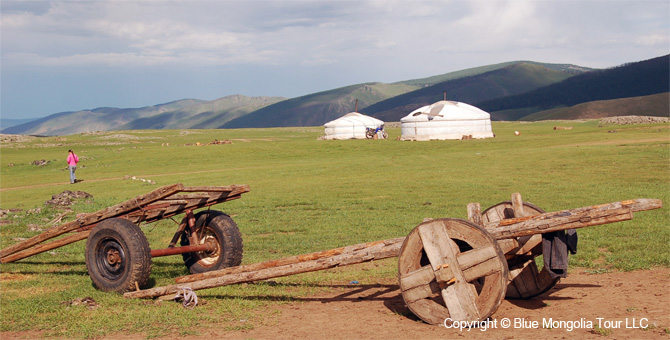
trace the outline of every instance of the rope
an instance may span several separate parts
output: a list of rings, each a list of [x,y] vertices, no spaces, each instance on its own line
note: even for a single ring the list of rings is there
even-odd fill
[[[174,299],[177,300],[180,298],[183,298],[182,304],[184,308],[191,309],[193,309],[198,303],[198,299],[196,293],[189,287],[183,287],[178,290],[176,295],[175,295]]]

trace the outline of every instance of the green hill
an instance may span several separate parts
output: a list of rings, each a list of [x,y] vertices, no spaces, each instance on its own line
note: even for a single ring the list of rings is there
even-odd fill
[[[441,82],[378,103],[366,108],[361,112],[386,121],[397,121],[410,112],[419,107],[433,103],[442,99],[446,90],[447,99],[469,103],[474,103],[490,99],[522,93],[564,80],[574,75],[574,73],[549,68],[539,63],[518,62],[488,72]]]
[[[491,113],[493,119],[506,120],[516,120],[536,112],[557,108],[568,107],[587,102],[612,99],[644,96],[661,93],[670,92],[670,54],[652,59],[623,65],[617,67],[580,74],[560,82],[525,93],[478,102],[474,104],[482,109]]]
[[[670,93],[667,92],[653,95],[589,102],[569,107],[541,111],[524,117],[520,120],[528,121],[551,120],[595,119],[616,116],[636,115],[641,116],[649,116],[668,117],[670,110]]]
[[[286,100],[266,107],[252,113],[233,120],[222,125],[221,128],[270,127],[303,126],[314,126],[323,124],[355,110],[355,103],[357,99],[359,111],[363,108],[382,100],[414,90],[418,86],[402,84],[364,83],[335,89]]]
[[[246,114],[264,106],[285,99],[278,97],[259,97],[229,96],[212,101],[208,101],[193,99],[185,99],[158,105],[139,108],[113,108],[109,107],[69,112],[64,112],[52,115],[24,124],[15,126],[2,130],[2,133],[40,135],[66,135],[94,131],[133,129],[200,128],[214,128],[233,118]]]
[[[234,119],[245,115],[268,105],[281,101],[285,99],[281,97],[248,97],[240,95],[233,95],[171,111],[144,118],[134,120],[120,127],[121,130],[144,129],[183,129],[216,128]]]
[[[422,87],[433,85],[447,81],[481,74],[518,64],[526,64],[539,65],[552,70],[576,74],[592,70],[592,69],[570,64],[558,64],[542,63],[530,61],[511,61],[513,62],[508,62],[471,68],[448,73],[440,75],[417,79],[408,80],[399,82],[404,84],[421,86]]]

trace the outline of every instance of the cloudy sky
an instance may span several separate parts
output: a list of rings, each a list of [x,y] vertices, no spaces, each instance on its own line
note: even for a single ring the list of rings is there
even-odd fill
[[[34,118],[59,112],[104,107],[141,107],[186,98],[210,100],[229,95],[294,97],[362,82],[392,82],[436,75],[472,67],[516,60],[528,60],[603,68],[652,58],[670,53],[670,1],[579,0],[442,1],[376,0],[340,1],[198,1],[127,0],[67,1],[1,1],[1,30],[1,118]]]

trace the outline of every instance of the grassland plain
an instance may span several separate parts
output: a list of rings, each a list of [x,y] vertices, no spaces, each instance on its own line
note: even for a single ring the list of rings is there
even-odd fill
[[[670,265],[670,125],[599,126],[598,121],[525,123],[495,122],[493,128],[498,137],[484,140],[415,142],[396,141],[400,129],[390,129],[390,140],[319,141],[322,127],[260,129],[119,131],[33,139],[25,142],[3,143],[0,164],[0,209],[24,209],[8,216],[11,223],[0,227],[0,248],[37,233],[28,226],[48,224],[59,212],[43,206],[45,201],[65,190],[83,190],[95,196],[74,206],[75,213],[96,211],[161,186],[179,182],[189,185],[249,184],[252,190],[242,198],[216,207],[232,215],[244,236],[244,264],[363,242],[403,236],[426,217],[465,217],[468,202],[481,202],[482,209],[508,199],[512,192],[519,192],[529,201],[548,211],[567,209],[634,198],[656,198],[664,201],[664,209],[639,213],[630,221],[581,229],[579,253],[571,258],[571,264],[595,272],[643,269]],[[14,263],[0,265],[1,311],[0,331],[36,330],[47,336],[74,338],[93,338],[112,333],[140,333],[149,337],[197,334],[199,329],[210,327],[252,327],[263,322],[253,312],[270,304],[281,303],[328,289],[328,284],[345,284],[350,281],[368,282],[397,275],[394,260],[382,260],[362,270],[347,268],[305,274],[256,283],[218,288],[198,292],[207,303],[191,311],[176,304],[128,300],[117,295],[99,292],[92,287],[84,262],[84,243],[80,242]],[[154,259],[151,285],[166,285],[187,272],[178,255]],[[177,225],[169,220],[142,227],[153,246],[165,247]],[[67,150],[72,148],[81,158],[77,176],[85,181],[70,186],[65,162]],[[102,307],[93,310],[68,306],[63,302],[90,296]],[[233,144],[196,146],[227,138]],[[123,178],[128,176],[153,180],[155,185]],[[40,168],[30,163],[41,158],[51,162]],[[572,126],[572,130],[552,130],[555,125]],[[27,209],[43,207],[40,213],[26,214]]]

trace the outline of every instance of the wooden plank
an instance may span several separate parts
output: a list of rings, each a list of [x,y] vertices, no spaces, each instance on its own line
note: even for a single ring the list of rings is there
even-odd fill
[[[235,195],[251,191],[249,185],[230,185],[228,186],[191,186],[185,187],[179,191],[188,192],[219,192],[230,191],[234,195]]]
[[[463,276],[465,281],[469,282],[474,280],[480,278],[490,275],[496,272],[500,271],[500,263],[497,257],[493,257],[482,262],[478,263],[478,265],[470,267],[464,270],[463,271]]]
[[[69,244],[82,240],[87,238],[91,231],[92,230],[87,230],[74,234],[66,236],[48,243],[40,244],[36,245],[32,247],[16,253],[10,255],[1,259],[0,260],[1,263],[8,263],[12,262],[31,256],[51,250]]]
[[[516,218],[517,218],[525,216],[524,211],[524,207],[522,198],[520,193],[516,192],[518,193],[513,193],[511,196],[512,207],[515,219]]]
[[[389,255],[389,257],[397,257],[405,237],[391,239],[365,243],[348,246],[317,252],[272,260],[251,264],[234,267],[230,267],[208,272],[179,277],[174,280],[178,283],[186,283],[233,274],[255,271],[271,268],[279,267],[297,263],[311,261],[341,255],[352,254],[381,244],[387,246],[393,246],[388,249],[398,252]]]
[[[453,249],[453,245],[444,224],[438,222],[436,223],[430,223],[421,225],[418,231],[426,254],[434,270],[438,270],[443,264],[449,264],[455,277],[455,282],[442,289],[442,297],[448,310],[450,315],[453,320],[480,320],[479,312],[476,307],[476,297],[465,280],[459,266],[456,256],[458,253],[458,249]]]
[[[205,289],[239,283],[256,281],[326,269],[340,266],[397,256],[402,243],[403,238],[374,242],[375,244],[369,247],[360,249],[353,252],[336,255],[303,262],[291,263],[286,265],[269,267],[257,270],[238,272],[200,280],[183,284],[179,284],[125,293],[123,297],[130,298],[148,298],[167,295],[174,294],[182,287],[189,287],[193,290]]]
[[[407,290],[412,289],[418,286],[424,286],[435,280],[435,275],[433,270],[431,266],[424,266],[417,270],[408,273],[400,277],[400,285],[403,290]]]
[[[426,284],[417,286],[403,291],[403,297],[406,304],[411,304],[419,300],[424,299],[438,297],[441,295],[441,289],[436,281],[433,281]]]
[[[103,209],[95,213],[88,214],[74,221],[70,222],[51,228],[40,234],[21,242],[6,248],[0,251],[0,258],[2,258],[35,245],[73,230],[91,224],[99,222],[100,220],[118,216],[162,198],[170,195],[181,190],[184,186],[180,183],[162,187],[149,193],[135,197],[129,200],[108,208]]]
[[[481,207],[480,203],[474,202],[476,203],[468,203],[467,208],[468,220],[478,225],[482,225],[483,224],[482,219]]]
[[[485,223],[485,228],[490,232],[495,239],[513,238],[522,236],[546,233],[561,230],[573,229],[602,224],[618,222],[632,219],[632,212],[657,209],[662,207],[662,201],[655,199],[636,199],[593,206],[555,212],[545,213],[529,217],[524,217],[522,221],[517,219],[511,220]]]

